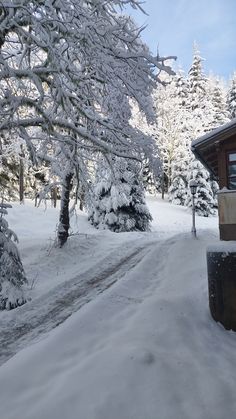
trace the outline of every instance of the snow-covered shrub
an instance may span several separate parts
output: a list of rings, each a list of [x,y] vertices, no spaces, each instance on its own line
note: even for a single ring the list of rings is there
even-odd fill
[[[187,197],[188,181],[187,182],[189,159],[189,152],[186,144],[180,141],[176,146],[175,154],[174,157],[171,168],[171,185],[168,191],[169,193],[169,201],[177,205],[184,205]]]
[[[195,206],[197,214],[203,216],[207,217],[210,215],[216,213],[214,208],[215,204],[210,180],[210,176],[208,172],[198,160],[194,159],[190,164],[188,180],[190,182],[193,178],[198,185],[195,197]],[[190,207],[192,206],[192,197],[191,192],[189,187],[188,189],[188,193],[185,204]]]
[[[92,207],[89,214],[89,219],[94,226],[98,228],[107,228],[114,232],[141,231],[147,231],[150,227],[151,216],[145,202],[144,190],[139,178],[137,164],[130,160],[119,158],[113,158],[113,170],[109,167],[101,169],[94,187],[93,196],[91,203]]]
[[[27,283],[27,281],[16,244],[14,242],[18,242],[16,234],[8,228],[8,224],[4,217],[7,213],[6,208],[11,208],[10,204],[0,203],[0,309],[12,309],[25,303],[26,299],[23,288],[23,285]]]

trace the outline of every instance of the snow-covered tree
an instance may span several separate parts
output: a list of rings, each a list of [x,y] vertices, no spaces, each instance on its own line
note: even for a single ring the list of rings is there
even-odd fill
[[[134,161],[122,158],[113,157],[113,163],[111,167],[103,165],[98,167],[97,180],[95,184],[93,192],[92,207],[90,210],[89,219],[94,226],[98,228],[107,228],[115,232],[140,231],[147,231],[150,227],[151,216],[145,202],[144,189],[140,177],[140,169]]]
[[[173,78],[173,82],[175,87],[175,96],[177,97],[179,105],[183,108],[188,108],[189,106],[188,100],[189,92],[189,81],[186,77],[183,71],[184,70],[179,70]]]
[[[194,45],[194,49],[193,62],[188,74],[188,80],[190,88],[189,95],[189,107],[191,115],[188,124],[188,133],[190,138],[190,142],[200,136],[214,127],[213,124],[217,114],[217,118],[219,118],[217,107],[213,105],[213,100],[209,93],[209,79],[204,75],[202,65],[202,59],[196,45]],[[199,214],[206,216],[212,213],[215,203],[213,195],[209,173],[196,158],[192,154],[188,170],[188,182],[193,179],[200,183],[195,199],[196,209]],[[191,192],[189,188],[187,190],[186,205],[191,205]]]
[[[208,82],[208,86],[207,91],[209,104],[211,104],[212,119],[210,122],[210,129],[216,128],[225,123],[229,122],[229,113],[227,107],[226,96],[226,92],[223,84],[218,77],[211,77]]]
[[[187,167],[184,168],[184,163],[188,164],[190,138],[188,133],[189,127],[189,121],[191,113],[187,104],[187,96],[188,90],[187,81],[185,81],[182,73],[177,75],[164,87],[160,86],[155,95],[157,118],[157,138],[160,154],[163,164],[163,173],[166,180],[170,200],[175,199],[177,195],[181,196],[183,191],[178,192],[178,188],[183,189],[183,184],[187,184],[185,177],[186,175]],[[182,203],[182,199],[175,202]],[[180,162],[179,158],[183,158],[182,162]],[[179,184],[180,177],[181,179]]]
[[[206,109],[206,104],[207,100],[206,96],[207,84],[207,79],[203,72],[202,64],[203,58],[200,56],[201,55],[195,42],[193,49],[194,49],[192,65],[191,66],[188,73],[188,79],[189,91],[191,99],[188,103],[189,103],[190,107],[193,111],[197,109]]]
[[[210,176],[203,166],[199,161],[194,158],[193,157],[189,166],[188,181],[188,185],[191,180],[195,180],[198,186],[197,191],[195,197],[195,204],[196,212],[200,215],[207,217],[212,214],[214,214],[214,208],[215,204],[210,181]],[[185,203],[185,205],[191,207],[192,205],[192,200],[191,193],[188,193]]]
[[[11,205],[2,202],[0,205],[0,309],[12,309],[25,303],[26,299],[23,287],[27,282],[16,244],[14,242],[18,241],[16,234],[9,228],[5,216],[7,213],[7,208],[11,208]]]
[[[236,118],[236,72],[235,72],[232,77],[229,88],[227,96],[227,101],[228,109],[230,114],[230,118]]]
[[[138,9],[141,3],[137,0],[98,0],[94,2],[87,0],[55,0],[42,1],[14,0],[10,2],[3,0],[1,4],[1,20],[0,59],[2,66],[0,73],[1,86],[0,93],[0,132],[14,132],[14,136],[24,140],[33,161],[37,163],[38,142],[43,142],[49,145],[55,142],[61,146],[61,152],[65,157],[70,155],[71,172],[77,165],[77,156],[90,155],[96,152],[113,153],[121,157],[133,157],[139,154],[144,138],[139,136],[132,137],[129,124],[124,127],[119,126],[109,112],[104,112],[104,97],[112,86],[124,96],[133,98],[145,114],[151,112],[150,94],[154,83],[159,80],[159,71],[171,72],[170,68],[164,65],[164,58],[152,56],[140,40],[140,31],[134,24],[130,18],[117,13],[117,7],[122,8],[128,4]],[[67,173],[62,176],[65,182]],[[69,210],[62,208],[64,214]],[[63,204],[69,204],[67,198]]]
[[[179,142],[180,143],[176,143],[175,151],[173,160],[172,164],[171,177],[171,184],[169,190],[169,201],[177,205],[185,205],[186,200],[187,196],[188,184],[188,172],[189,168],[190,156],[189,144],[186,144],[186,140],[181,136]]]

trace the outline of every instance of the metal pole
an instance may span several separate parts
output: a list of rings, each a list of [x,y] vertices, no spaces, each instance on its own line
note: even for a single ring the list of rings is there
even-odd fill
[[[192,198],[192,233],[194,237],[195,239],[196,237],[196,233],[195,218],[195,198],[193,193]]]

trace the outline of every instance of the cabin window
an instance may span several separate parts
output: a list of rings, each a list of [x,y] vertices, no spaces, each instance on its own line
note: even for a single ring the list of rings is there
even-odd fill
[[[232,190],[236,190],[236,151],[233,151],[228,153],[228,188]]]

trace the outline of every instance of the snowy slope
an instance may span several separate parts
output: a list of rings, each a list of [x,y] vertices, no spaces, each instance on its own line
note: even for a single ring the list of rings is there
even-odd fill
[[[127,262],[126,269],[113,285],[95,297],[50,333],[48,337],[21,351],[0,367],[0,419],[79,419],[214,419],[235,416],[236,402],[234,395],[236,368],[236,340],[234,332],[227,332],[209,317],[205,253],[206,246],[217,241],[217,219],[197,217],[197,224],[200,228],[198,239],[194,240],[189,233],[190,215],[184,208],[172,206],[167,203],[151,199],[148,203],[155,218],[152,234],[112,234],[108,232],[93,232],[94,240],[98,239],[97,246],[92,247],[95,261],[110,254],[109,245],[117,260],[133,250],[138,250],[132,263]],[[104,266],[95,263],[97,276]],[[57,257],[53,248],[50,258]],[[121,269],[122,265],[116,265],[116,273]],[[85,233],[87,224],[84,220],[83,228]],[[66,279],[70,280],[70,270]]]

